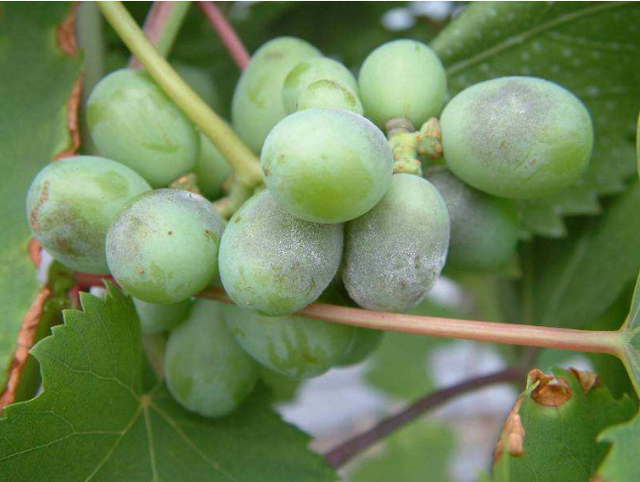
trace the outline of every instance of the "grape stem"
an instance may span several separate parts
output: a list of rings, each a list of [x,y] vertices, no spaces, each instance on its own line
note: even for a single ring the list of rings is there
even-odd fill
[[[171,1],[155,1],[148,13],[143,27],[145,35],[161,56],[166,58],[170,52],[172,48],[191,3],[190,1],[181,2]],[[129,67],[141,69],[142,65],[135,56],[132,56],[129,63]]]
[[[214,1],[198,1],[197,5],[209,22],[220,38],[223,44],[232,58],[235,62],[240,70],[244,70],[247,66],[251,57],[233,28],[226,19]]]
[[[343,442],[325,454],[325,459],[329,465],[336,469],[340,468],[356,456],[410,422],[427,412],[441,406],[450,400],[464,394],[495,384],[511,382],[515,382],[522,377],[525,372],[521,367],[512,367],[491,374],[474,377],[457,384],[432,392],[416,401],[401,411],[381,421],[371,428]]]
[[[297,313],[297,315],[324,321],[380,330],[401,332],[438,337],[463,339],[514,345],[529,346],[609,354],[620,357],[623,338],[620,331],[601,331],[581,330],[539,326],[423,316],[382,312],[332,305],[314,303]],[[211,288],[202,292],[197,296],[227,303],[233,302],[221,288]]]
[[[98,7],[124,43],[139,60],[149,74],[184,113],[218,149],[227,160],[233,169],[235,178],[239,183],[252,188],[262,182],[262,173],[257,158],[235,133],[182,79],[149,41],[120,1],[98,2]]]

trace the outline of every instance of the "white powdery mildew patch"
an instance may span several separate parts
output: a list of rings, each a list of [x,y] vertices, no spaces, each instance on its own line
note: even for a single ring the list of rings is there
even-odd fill
[[[381,203],[364,216],[351,222],[347,227],[345,265],[343,277],[347,290],[356,302],[365,308],[392,311],[405,311],[423,300],[437,279],[445,262],[449,239],[449,226],[446,208],[435,190],[426,180],[406,174],[394,175],[391,188]]]
[[[329,283],[337,271],[342,256],[342,225],[316,224],[299,219],[285,212],[267,191],[263,191],[248,202],[231,220],[227,228],[221,249],[221,272],[223,283],[230,294],[238,302],[267,311],[262,305],[268,297],[299,299],[299,309],[317,298]]]

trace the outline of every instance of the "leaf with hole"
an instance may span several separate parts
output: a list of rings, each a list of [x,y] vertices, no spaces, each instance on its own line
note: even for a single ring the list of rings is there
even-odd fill
[[[516,402],[505,423],[494,453],[494,480],[499,481],[525,482],[529,481],[552,480],[567,482],[582,482],[590,479],[607,452],[607,444],[596,440],[598,433],[606,427],[626,421],[633,416],[636,407],[628,396],[615,401],[595,374],[573,370],[554,369],[554,375],[547,375],[538,370],[530,371],[527,380],[527,386]]]
[[[88,294],[80,296],[84,311],[65,311],[65,325],[53,328],[53,335],[41,341],[32,351],[41,364],[44,392],[33,400],[8,406],[0,423],[0,473],[8,480],[118,480],[126,473],[129,480],[274,480],[333,480],[334,476],[321,457],[307,450],[308,437],[280,419],[269,407],[269,395],[261,388],[231,416],[213,420],[194,415],[181,408],[170,396],[162,382],[148,388],[143,384],[143,360],[139,324],[132,301],[110,285],[104,301]]]

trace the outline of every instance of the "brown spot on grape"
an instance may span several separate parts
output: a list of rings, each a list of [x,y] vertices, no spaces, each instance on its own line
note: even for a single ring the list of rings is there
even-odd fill
[[[174,233],[172,231],[168,231],[168,235],[170,236]]]
[[[141,276],[142,275],[146,272],[145,271],[143,267],[139,267],[138,272]]]
[[[36,204],[30,213],[29,218],[30,224],[33,230],[36,231],[38,230],[38,224],[37,220],[39,211],[44,204],[49,198],[49,189],[50,183],[48,180],[43,183],[43,187],[40,195]]]

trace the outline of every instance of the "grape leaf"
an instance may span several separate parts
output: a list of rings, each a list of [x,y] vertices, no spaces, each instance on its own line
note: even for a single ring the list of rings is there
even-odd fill
[[[0,305],[2,309],[0,320],[0,387],[5,385],[10,358],[16,346],[18,332],[22,321],[41,288],[27,252],[27,244],[30,236],[25,214],[25,198],[30,182],[41,167],[53,159],[55,155],[69,147],[70,139],[67,123],[67,102],[78,77],[80,65],[79,59],[71,57],[61,51],[57,44],[56,28],[70,12],[71,4],[47,2],[38,3],[6,2],[0,8],[0,91],[2,95],[2,107],[0,111],[0,163],[3,179],[0,191],[0,217],[3,227],[0,231]]]
[[[568,482],[589,480],[608,451],[608,444],[596,440],[597,434],[605,428],[628,420],[635,412],[634,404],[628,396],[615,401],[608,390],[599,384],[597,378],[588,373],[555,369],[555,377],[548,376],[537,370],[530,372],[526,388],[517,401],[505,424],[494,457],[494,480],[525,482],[529,481],[556,480]]]
[[[44,392],[33,400],[8,406],[0,423],[0,471],[6,480],[117,480],[125,476],[130,480],[334,480],[334,475],[322,458],[307,449],[308,437],[282,421],[269,407],[269,396],[261,388],[231,416],[213,420],[194,415],[181,408],[170,396],[162,383],[148,390],[143,388],[142,349],[139,324],[132,301],[110,285],[104,301],[83,292],[81,300],[84,311],[65,311],[65,325],[53,328],[53,334],[34,346],[33,353],[41,364]]]
[[[633,280],[640,268],[640,219],[637,214],[640,209],[640,187],[636,185],[609,205],[603,215],[588,221],[586,226],[569,238],[555,241],[540,239],[536,241],[532,270],[535,275],[534,292],[536,322],[540,324],[580,328],[584,328],[605,311],[619,296],[629,282]]]
[[[393,480],[407,482],[422,482],[426,480],[440,481],[451,480],[448,472],[449,463],[455,449],[455,439],[453,431],[450,427],[431,422],[428,423],[417,421],[390,436],[383,445],[381,454],[363,460],[356,466],[349,479],[354,482],[385,482]]]
[[[627,423],[611,427],[602,432],[598,440],[611,443],[613,446],[598,470],[599,481],[608,482],[632,482],[640,480],[640,464],[638,460],[638,446],[640,446],[640,415],[636,415],[632,420]]]
[[[510,75],[537,76],[557,82],[577,95],[589,107],[594,123],[596,141],[590,168],[576,185],[552,197],[522,202],[521,209],[525,228],[536,234],[553,237],[565,236],[566,232],[562,217],[566,215],[598,214],[599,210],[598,196],[624,191],[627,180],[635,171],[635,157],[633,139],[638,106],[640,102],[640,70],[636,67],[640,48],[640,4],[636,2],[477,2],[469,5],[431,44],[446,66],[452,95],[475,83],[492,78]]]

